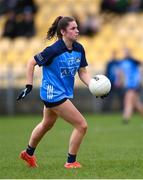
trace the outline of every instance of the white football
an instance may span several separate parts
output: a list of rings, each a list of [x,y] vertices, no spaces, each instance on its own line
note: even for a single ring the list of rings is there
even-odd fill
[[[111,89],[111,83],[109,79],[104,75],[96,75],[95,77],[90,80],[89,85],[89,91],[94,95],[98,97],[103,96],[109,93]]]

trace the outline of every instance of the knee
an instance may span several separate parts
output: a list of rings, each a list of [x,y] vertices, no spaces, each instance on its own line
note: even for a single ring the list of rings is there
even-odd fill
[[[86,122],[82,123],[80,125],[80,130],[83,134],[87,134],[86,133],[88,126]]]
[[[49,131],[53,126],[53,124],[46,123],[42,123],[42,130],[45,132]]]

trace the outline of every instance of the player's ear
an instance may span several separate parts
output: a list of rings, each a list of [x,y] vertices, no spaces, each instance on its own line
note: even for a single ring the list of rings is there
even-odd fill
[[[61,29],[61,33],[63,37],[65,34],[65,30]]]

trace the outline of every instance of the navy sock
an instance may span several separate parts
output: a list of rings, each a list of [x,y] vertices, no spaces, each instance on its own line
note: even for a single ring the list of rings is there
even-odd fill
[[[68,153],[67,163],[68,161],[68,163],[72,163],[76,161],[76,155],[75,155]]]
[[[26,151],[28,155],[32,156],[34,154],[35,148],[32,147],[28,145]]]

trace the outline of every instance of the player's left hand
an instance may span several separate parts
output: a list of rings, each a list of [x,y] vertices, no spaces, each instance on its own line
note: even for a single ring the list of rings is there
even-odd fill
[[[17,100],[17,101],[21,99],[25,98],[26,95],[30,93],[32,89],[32,85],[28,84],[27,84],[25,89],[21,91],[22,92],[18,95]]]
[[[110,93],[106,94],[102,96],[99,97],[99,98],[103,99],[107,97],[109,94]],[[98,98],[98,97],[97,95],[96,98]]]
[[[100,97],[103,99],[106,98],[109,94],[109,93]]]

